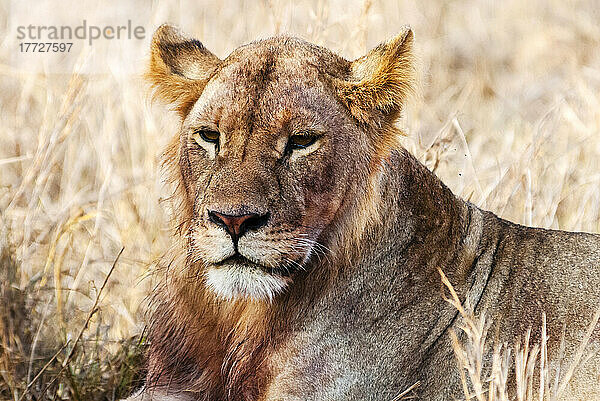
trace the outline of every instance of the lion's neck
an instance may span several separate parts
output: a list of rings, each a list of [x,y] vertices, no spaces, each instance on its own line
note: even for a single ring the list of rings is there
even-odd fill
[[[392,155],[385,166],[383,176],[380,182],[378,221],[366,229],[353,257],[354,263],[359,259],[371,269],[381,269],[389,272],[403,272],[409,275],[418,270],[418,274],[431,280],[432,286],[439,294],[440,277],[438,269],[442,269],[460,294],[466,293],[476,275],[474,262],[476,254],[481,251],[480,246],[483,233],[482,221],[484,217],[481,210],[454,195],[448,187],[436,176],[407,151],[401,150]],[[374,259],[381,262],[373,265]]]
[[[380,172],[365,181],[370,182],[367,189],[362,188],[357,192],[366,193],[366,197],[351,207],[361,219],[349,220],[338,237],[347,237],[347,242],[340,242],[341,247],[332,246],[333,249],[341,249],[345,259],[338,259],[336,263],[347,264],[351,271],[360,260],[368,260],[379,257],[381,253],[402,254],[398,250],[411,250],[417,247],[422,250],[436,250],[433,260],[451,258],[463,250],[465,237],[473,235],[470,224],[471,211],[476,209],[453,194],[437,177],[405,150],[400,150],[391,155]],[[437,266],[430,266],[438,279]],[[463,275],[469,273],[465,271],[457,272]],[[356,220],[361,220],[357,227]],[[457,276],[457,282],[462,281]],[[455,271],[448,274],[455,275]],[[352,237],[358,234],[357,239]]]

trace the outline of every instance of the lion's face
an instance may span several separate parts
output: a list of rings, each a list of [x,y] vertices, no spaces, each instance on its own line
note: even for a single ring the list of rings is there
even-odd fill
[[[352,122],[334,96],[320,80],[316,69],[298,65],[298,58],[286,56],[277,58],[261,47],[242,49],[231,64],[222,67],[209,82],[184,122],[181,138],[181,161],[188,173],[183,176],[187,191],[193,199],[193,221],[189,229],[189,240],[194,256],[206,264],[208,283],[224,296],[248,293],[258,297],[267,296],[283,288],[296,270],[303,269],[311,257],[324,252],[323,245],[318,242],[321,233],[331,222],[351,181],[350,173],[358,168],[360,159],[365,159],[366,149],[361,149],[360,132],[354,132]]]
[[[178,88],[188,83],[196,95],[184,101],[181,94],[177,95],[183,120],[175,160],[189,214],[186,226],[188,253],[192,263],[201,263],[207,285],[223,298],[246,296],[254,298],[271,298],[291,282],[295,273],[306,268],[315,257],[328,256],[326,233],[334,224],[339,211],[348,204],[348,197],[355,197],[361,180],[366,180],[377,147],[369,136],[368,131],[352,112],[352,107],[340,97],[340,90],[334,82],[352,75],[352,64],[325,50],[295,39],[277,38],[255,43],[238,49],[222,62],[196,42],[180,37],[168,26],[155,35],[153,56],[157,54],[169,71],[178,81]],[[176,48],[176,41],[188,43],[184,48]],[[157,74],[155,64],[150,74]]]

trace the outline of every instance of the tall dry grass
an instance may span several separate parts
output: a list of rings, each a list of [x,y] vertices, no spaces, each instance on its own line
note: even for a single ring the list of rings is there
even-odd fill
[[[143,299],[152,289],[151,262],[167,248],[169,234],[160,200],[162,195],[157,163],[159,151],[176,128],[177,121],[161,107],[150,107],[140,78],[115,69],[94,75],[26,73],[9,63],[16,43],[9,21],[23,17],[11,15],[10,3],[0,3],[0,171],[0,244],[2,256],[2,347],[0,353],[0,398],[42,397],[111,399],[132,382],[135,371],[127,367],[136,357],[137,338],[127,343],[120,342],[143,332]],[[571,230],[600,231],[600,25],[599,1],[530,0],[484,1],[301,0],[296,2],[262,1],[177,1],[153,2],[145,25],[148,31],[165,21],[177,23],[200,39],[222,58],[237,46],[259,37],[288,32],[328,47],[349,58],[357,57],[407,24],[414,28],[422,75],[421,96],[411,102],[401,123],[408,135],[403,144],[441,177],[457,194],[508,219],[525,224]],[[94,308],[102,284],[121,248],[125,248]],[[143,59],[125,60],[143,71]],[[137,6],[146,11],[150,3],[137,0]],[[103,54],[103,58],[124,57],[128,54]],[[48,364],[41,377],[31,381]],[[119,374],[126,379],[109,379]]]
[[[439,270],[442,282],[449,294],[446,300],[457,309],[459,316],[458,328],[451,329],[450,333],[465,400],[486,401],[556,401],[572,399],[567,390],[573,376],[589,359],[597,356],[589,348],[593,333],[600,319],[600,305],[597,309],[574,355],[568,359],[564,354],[564,348],[560,349],[558,362],[552,370],[548,357],[548,337],[546,315],[542,314],[539,343],[531,339],[531,330],[537,325],[533,318],[530,324],[530,328],[512,343],[497,342],[489,333],[490,325],[484,312],[477,316],[469,304],[463,304],[443,271]],[[561,340],[561,347],[564,347],[564,331]],[[558,332],[551,335],[559,336]]]

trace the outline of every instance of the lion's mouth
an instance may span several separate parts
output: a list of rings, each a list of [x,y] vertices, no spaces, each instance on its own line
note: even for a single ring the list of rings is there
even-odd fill
[[[257,265],[257,264],[253,262],[239,253],[240,252],[236,252],[235,254],[215,264],[216,267],[235,265]]]
[[[217,263],[213,263],[206,271],[206,283],[219,297],[228,300],[240,297],[248,297],[254,299],[271,299],[286,288],[291,281],[291,277],[277,273],[272,269],[256,263],[238,253],[233,255]]]
[[[273,273],[272,269],[256,261],[252,260],[238,252],[237,252],[232,255],[226,258],[219,262],[214,263],[214,267],[219,268],[233,268],[256,269],[261,270],[267,273]]]
[[[215,268],[234,268],[257,269],[267,273],[284,277],[292,276],[296,270],[295,266],[286,266],[277,267],[267,266],[259,262],[250,259],[238,252],[219,262],[213,264]]]

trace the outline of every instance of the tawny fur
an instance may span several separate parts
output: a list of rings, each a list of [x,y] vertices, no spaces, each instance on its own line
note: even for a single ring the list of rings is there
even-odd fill
[[[163,280],[155,292],[152,305],[148,375],[145,388],[134,400],[390,400],[417,381],[421,383],[417,395],[425,400],[450,400],[461,396],[460,379],[453,356],[449,332],[459,327],[458,311],[444,299],[438,268],[443,270],[461,298],[479,312],[486,310],[497,341],[514,341],[547,313],[551,367],[558,363],[560,336],[566,322],[564,358],[572,357],[600,298],[600,236],[528,228],[509,223],[454,196],[436,177],[398,144],[399,130],[393,125],[414,85],[413,32],[409,29],[352,63],[327,50],[294,38],[276,37],[242,46],[221,62],[197,41],[186,37],[170,26],[161,26],[153,38],[148,77],[157,97],[174,106],[181,118],[181,128],[163,156],[168,179],[173,188],[171,207],[174,235],[172,251],[162,261]],[[216,262],[202,252],[229,239],[227,232],[209,218],[211,209],[228,215],[252,213],[269,217],[265,225],[238,239],[245,244],[238,250],[261,248],[256,261]],[[598,359],[593,357],[577,373],[566,397],[594,398],[600,395]],[[266,279],[246,291],[229,287],[218,278],[234,274],[286,277],[281,287]],[[212,158],[194,142],[192,133],[207,129],[221,133]],[[319,134],[310,152],[294,154],[287,145],[291,136],[308,132]],[[589,350],[598,350],[597,332]],[[539,329],[531,338],[539,339]]]

